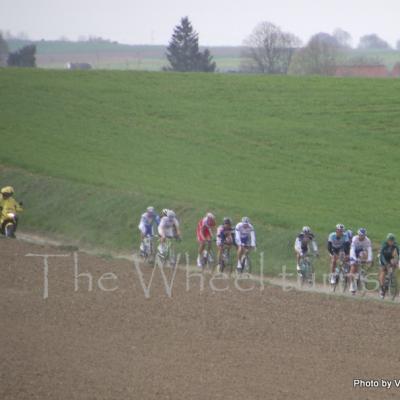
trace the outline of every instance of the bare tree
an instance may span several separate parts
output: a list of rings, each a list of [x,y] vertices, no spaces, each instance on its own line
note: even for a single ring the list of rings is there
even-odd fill
[[[352,46],[352,37],[350,33],[340,28],[338,28],[333,32],[333,36],[337,41],[340,46],[344,48],[351,48]]]
[[[261,73],[272,74],[286,74],[293,54],[296,48],[300,47],[302,41],[291,33],[284,32],[277,26],[269,22],[262,22],[255,27],[252,33],[244,42],[245,49],[243,52],[242,70]]]
[[[388,50],[391,48],[388,42],[381,38],[376,34],[368,34],[370,35],[365,35],[360,38],[360,41],[358,47],[360,49],[381,49]]]
[[[338,41],[332,36],[326,33],[319,33],[311,37],[306,47],[297,52],[293,58],[289,71],[290,74],[301,75],[311,74],[320,75],[333,75],[335,71],[340,47]]]

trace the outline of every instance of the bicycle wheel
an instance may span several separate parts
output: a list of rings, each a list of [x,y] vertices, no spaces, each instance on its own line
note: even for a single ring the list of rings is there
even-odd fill
[[[229,260],[229,256],[228,251],[225,247],[222,252],[222,254],[221,259],[219,265],[220,265],[220,269],[219,272],[222,273],[228,264]]]

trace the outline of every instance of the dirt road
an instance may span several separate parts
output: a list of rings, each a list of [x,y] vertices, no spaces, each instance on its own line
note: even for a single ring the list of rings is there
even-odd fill
[[[353,388],[353,379],[400,379],[399,326],[400,309],[398,305],[359,301],[314,293],[286,292],[277,287],[265,286],[263,290],[252,282],[239,282],[237,288],[233,281],[209,281],[209,276],[204,277],[204,290],[200,289],[201,278],[179,270],[172,286],[172,298],[168,297],[160,271],[156,270],[147,299],[145,292],[150,279],[151,269],[137,270],[131,261],[111,260],[80,254],[76,258],[68,251],[2,239],[0,243],[0,324],[0,349],[1,353],[0,399],[289,399],[395,399],[400,397],[400,388],[385,389],[381,387],[370,389]],[[47,285],[43,257],[31,254],[62,255],[66,257],[48,257]],[[378,346],[383,338],[384,346]]]

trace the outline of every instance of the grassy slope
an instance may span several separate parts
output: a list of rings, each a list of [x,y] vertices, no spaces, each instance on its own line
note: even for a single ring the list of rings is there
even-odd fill
[[[252,218],[257,228],[260,250],[268,250],[269,267],[277,268],[291,257],[291,243],[296,230],[306,223],[316,228],[323,243],[328,232],[339,220],[353,227],[366,224],[373,238],[379,239],[388,231],[398,231],[397,206],[399,181],[397,172],[400,117],[400,82],[391,80],[309,78],[115,72],[83,72],[0,70],[0,135],[2,144],[7,143],[7,152],[2,151],[1,164],[29,171],[34,177],[14,169],[5,169],[1,183],[14,182],[24,198],[28,211],[24,219],[25,227],[49,230],[109,247],[127,248],[132,243],[132,232],[142,209],[149,203],[176,208],[182,215],[187,246],[193,250],[195,222],[206,209],[216,210],[219,217],[229,214],[236,218],[246,214]]]

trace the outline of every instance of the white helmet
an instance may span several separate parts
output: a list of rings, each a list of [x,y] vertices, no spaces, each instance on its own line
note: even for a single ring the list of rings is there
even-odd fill
[[[155,208],[151,206],[148,206],[146,211],[149,213],[154,214],[155,210]]]
[[[342,231],[342,233],[345,229],[345,226],[342,224],[337,224],[336,226],[336,230]]]
[[[176,216],[175,212],[172,210],[168,210],[167,213],[167,217],[170,219],[174,219]]]
[[[302,229],[302,233],[306,234],[311,233],[311,228],[308,226],[304,226]]]
[[[243,217],[241,221],[243,224],[250,224],[250,219],[247,217]]]
[[[169,210],[167,209],[163,209],[161,213],[161,216],[167,216],[167,214]]]
[[[358,231],[358,235],[361,236],[366,236],[367,234],[367,230],[364,228],[360,228]]]
[[[210,212],[209,211],[206,215],[207,220],[211,221],[215,221],[216,218],[215,218],[214,214],[213,214]]]

